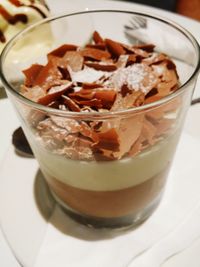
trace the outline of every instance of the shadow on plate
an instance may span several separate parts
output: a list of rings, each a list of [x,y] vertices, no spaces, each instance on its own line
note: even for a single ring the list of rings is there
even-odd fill
[[[132,228],[122,229],[107,229],[103,228],[99,229],[87,226],[79,222],[78,223],[78,218],[74,218],[69,212],[64,211],[54,199],[46,182],[41,171],[39,170],[35,178],[34,194],[36,203],[39,210],[44,219],[54,226],[58,230],[67,236],[72,236],[79,239],[89,241],[95,241],[100,240],[111,239],[123,234],[127,233],[128,231],[133,230]]]
[[[45,180],[41,171],[39,169],[36,175],[34,187],[34,193],[36,204],[43,218],[48,222],[54,210],[56,203],[50,192],[49,188]]]

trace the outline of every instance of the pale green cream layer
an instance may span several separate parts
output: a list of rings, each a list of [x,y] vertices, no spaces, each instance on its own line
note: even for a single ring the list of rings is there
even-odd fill
[[[92,162],[71,160],[63,156],[57,155],[50,152],[32,142],[32,146],[40,164],[42,170],[47,174],[66,184],[82,189],[102,191],[109,191],[122,189],[137,185],[149,179],[163,171],[169,164],[172,160],[177,141],[178,135],[177,134],[167,139],[162,141],[135,157],[114,161],[101,162],[91,161]]]

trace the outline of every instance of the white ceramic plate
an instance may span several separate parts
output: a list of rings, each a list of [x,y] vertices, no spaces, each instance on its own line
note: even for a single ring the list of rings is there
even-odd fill
[[[16,154],[12,146],[10,145],[5,155],[0,167],[0,219],[2,228],[13,253],[21,264],[26,267],[34,267],[35,260],[39,258],[39,263],[35,266],[44,267],[48,265],[41,265],[41,261],[47,263],[52,254],[53,260],[59,262],[59,267],[70,266],[66,265],[70,259],[73,263],[73,258],[76,253],[81,253],[88,245],[92,246],[93,240],[90,245],[87,240],[91,234],[86,228],[74,224],[61,210],[57,211],[54,210],[55,202],[51,197],[39,169],[35,159],[21,157]],[[198,152],[200,149],[200,128],[195,126],[200,108],[197,106],[191,108],[188,115],[183,135],[175,159],[175,163],[172,169],[166,193],[161,206],[156,210],[162,214],[165,208],[168,213],[167,218],[171,217],[171,221],[175,220],[174,215],[179,216],[177,222],[189,212],[200,200],[199,192],[200,182],[199,178],[200,168],[198,157]],[[182,255],[186,257],[183,263],[190,260],[186,251],[166,262],[164,267],[177,267],[185,265],[177,265],[177,261],[181,263]],[[116,243],[113,243],[110,253],[113,253],[113,263],[115,263],[114,257],[117,250]],[[69,246],[72,241],[73,247],[67,249],[70,254],[66,254],[62,247]],[[159,221],[155,220],[158,226],[153,224],[152,231],[158,230]],[[98,240],[101,235],[95,232],[91,237]],[[188,253],[195,253],[195,264],[198,260],[198,254],[190,249]],[[142,234],[140,242],[144,242],[147,237]],[[5,265],[5,258],[3,267],[14,267],[18,265]],[[59,250],[55,244],[60,245],[61,242],[62,248],[57,255]],[[81,266],[81,261],[73,266],[77,267]],[[53,210],[54,214],[49,223],[48,222]],[[172,202],[178,207],[173,207],[173,212],[171,206]],[[87,259],[87,253],[81,256]],[[166,221],[162,219],[160,222],[161,225]],[[100,251],[97,244],[95,251]],[[150,262],[148,267],[155,267]],[[127,247],[126,239],[122,240]],[[130,251],[126,255],[130,257]],[[188,204],[187,211],[184,209]],[[58,265],[49,265],[53,267]],[[157,238],[156,242],[161,239]],[[103,243],[100,241],[99,246]],[[153,215],[151,219],[157,215]],[[104,257],[101,255],[99,259]],[[88,234],[88,237],[83,236]],[[11,257],[9,256],[8,263]],[[103,266],[109,266],[108,264]]]

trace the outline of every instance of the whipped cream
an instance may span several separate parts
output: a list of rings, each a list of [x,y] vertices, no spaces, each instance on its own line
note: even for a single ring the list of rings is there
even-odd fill
[[[35,0],[36,1],[26,0],[2,0],[0,4],[0,52],[1,52],[7,42],[15,35],[19,32],[24,29],[31,24],[49,16],[49,11],[46,5],[44,5],[41,1]]]

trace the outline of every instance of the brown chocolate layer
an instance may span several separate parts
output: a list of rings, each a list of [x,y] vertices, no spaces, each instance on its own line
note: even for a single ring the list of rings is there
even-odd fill
[[[98,217],[107,217],[105,218],[118,217],[133,214],[143,209],[155,199],[163,189],[165,184],[166,178],[169,169],[168,166],[165,170],[144,182],[135,186],[128,188],[120,190],[110,191],[95,191],[87,190],[76,188],[59,181],[55,178],[50,177],[46,176],[47,181],[50,186],[52,190],[57,196],[60,199],[68,206],[76,211],[86,215]]]

